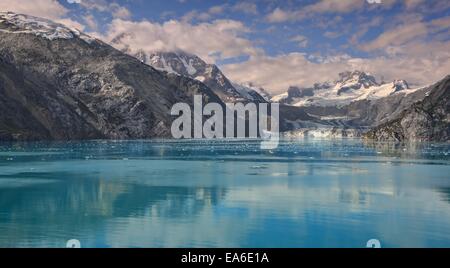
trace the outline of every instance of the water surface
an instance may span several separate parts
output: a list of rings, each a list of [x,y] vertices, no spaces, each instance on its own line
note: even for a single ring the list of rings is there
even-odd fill
[[[365,144],[357,140],[288,140],[274,151],[261,151],[257,141],[100,141],[57,143],[0,143],[0,247],[64,247],[68,239],[78,239],[84,247],[363,247],[370,238],[380,239],[383,247],[450,247],[450,146],[446,144],[419,144],[411,145]]]

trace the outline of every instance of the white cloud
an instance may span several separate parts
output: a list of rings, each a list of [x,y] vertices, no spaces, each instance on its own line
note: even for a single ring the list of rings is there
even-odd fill
[[[296,42],[297,42],[298,46],[303,48],[307,46],[308,44],[308,38],[302,35],[297,35],[290,39],[291,41]]]
[[[404,3],[407,9],[412,9],[425,2],[427,0],[404,0]]]
[[[317,58],[300,53],[291,53],[273,57],[262,55],[252,57],[249,61],[223,66],[223,71],[231,80],[242,83],[250,82],[263,87],[275,93],[285,92],[289,86],[310,86],[317,82],[333,80],[339,72],[350,70],[360,70],[369,72],[388,81],[396,79],[405,79],[413,85],[424,85],[433,83],[447,75],[450,69],[450,42],[441,42],[435,41],[428,43],[415,43],[397,47],[390,47],[392,51],[391,55],[386,55],[369,58],[353,58],[347,55],[340,55],[333,57]]]
[[[324,34],[325,37],[332,39],[337,38],[342,35],[342,33],[338,31],[326,31]]]
[[[428,34],[438,32],[444,30],[448,30],[450,27],[450,17],[445,17],[443,18],[436,19],[429,22],[424,22],[419,19],[406,19],[405,23],[403,24],[387,30],[379,35],[378,37],[371,41],[361,45],[360,48],[366,51],[381,50],[394,46],[400,46],[408,43],[412,41],[416,42],[419,38],[430,38]]]
[[[361,46],[362,50],[370,51],[380,49],[384,49],[390,46],[394,45],[401,45],[418,37],[426,36],[429,33],[425,24],[421,22],[416,22],[416,23],[405,25],[400,26],[393,29],[385,32],[380,35],[374,40]]]
[[[306,12],[321,13],[346,13],[351,12],[355,10],[361,9],[365,5],[365,1],[357,0],[321,0],[320,2],[305,7]]]
[[[120,42],[114,45],[120,49],[128,48],[133,52],[141,50],[148,52],[183,50],[197,55],[210,62],[220,59],[231,58],[244,55],[255,55],[261,52],[254,47],[252,42],[241,36],[249,31],[241,22],[230,20],[218,20],[196,24],[192,24],[181,21],[171,20],[161,24],[145,21],[136,22],[119,19],[114,19],[110,25],[107,34],[99,37],[109,42],[120,36]]]
[[[55,0],[0,0],[0,11],[9,11],[17,13],[25,14],[50,19],[58,19],[67,14],[68,10],[57,1]]]
[[[285,11],[279,8],[274,9],[269,15],[267,15],[266,19],[270,22],[276,23],[280,22],[284,22],[290,20],[303,18],[303,14],[300,14],[300,12],[289,11]]]
[[[223,5],[219,5],[210,7],[207,11],[203,12],[198,11],[196,10],[192,10],[185,14],[181,19],[182,21],[186,22],[190,22],[194,20],[201,21],[206,21],[214,19],[214,17],[220,14],[224,13],[228,7],[227,3]]]
[[[86,23],[88,27],[89,26],[91,30],[96,31],[97,31],[98,27],[97,23],[94,16],[91,14],[89,14],[84,16],[83,15],[83,19],[85,23]]]
[[[97,10],[97,11],[110,13],[114,18],[119,18],[126,19],[130,17],[131,17],[131,13],[126,7],[122,6],[117,3],[113,1],[101,0],[83,0],[78,3],[83,7],[89,10]]]
[[[337,75],[337,70],[346,68],[342,68],[341,64],[331,63],[326,64],[320,63],[315,63],[307,59],[305,54],[301,53],[291,53],[274,57],[266,56],[261,56],[253,57],[248,61],[242,63],[223,65],[223,71],[231,80],[242,83],[251,82],[275,93],[285,92],[290,86],[299,85],[306,86],[314,83],[328,80],[332,76]]]
[[[258,13],[258,9],[256,4],[247,2],[243,1],[245,2],[239,2],[232,6],[231,10],[237,12],[244,12],[242,13],[257,15]]]
[[[283,10],[279,8],[274,9],[271,13],[267,15],[266,19],[270,22],[276,23],[288,21],[296,21],[304,19],[308,17],[316,14],[331,13],[345,13],[352,12],[359,9],[363,8],[365,5],[365,1],[359,0],[321,0],[319,2],[305,6],[299,9],[289,10]]]
[[[115,3],[113,3],[109,5],[109,8],[111,13],[114,18],[126,19],[131,17],[131,12],[126,8]]]
[[[192,10],[187,13],[180,19],[185,22],[190,22],[195,20],[198,21],[208,21],[217,19],[219,15],[229,12],[237,12],[254,15],[258,14],[257,4],[246,2],[238,2],[234,5],[226,4],[218,5],[210,7],[208,10],[204,11]]]

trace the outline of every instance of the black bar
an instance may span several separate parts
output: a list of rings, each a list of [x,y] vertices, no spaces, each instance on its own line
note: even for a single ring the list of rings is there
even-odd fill
[[[425,261],[431,261],[438,264],[441,259],[445,263],[449,256],[450,250],[446,249],[0,249],[0,257],[3,264],[11,261],[16,265],[32,263],[34,265],[53,265],[61,267],[73,266],[82,267],[89,267],[93,264],[110,264],[131,267],[130,264],[141,264],[140,267],[162,267],[159,265],[176,265],[176,267],[191,266],[209,267],[254,266],[264,267],[286,265],[297,267],[320,267],[324,265],[336,266],[341,265],[360,267],[384,267],[392,264],[396,261],[403,266],[412,265]],[[214,262],[211,262],[206,256],[214,256]],[[193,256],[198,256],[195,262]],[[189,255],[188,262],[184,262]]]

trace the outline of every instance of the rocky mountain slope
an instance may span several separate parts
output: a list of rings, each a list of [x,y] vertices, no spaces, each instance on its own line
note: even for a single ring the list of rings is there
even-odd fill
[[[400,114],[393,119],[377,127],[366,134],[366,138],[378,141],[441,141],[448,142],[450,139],[450,76],[447,77],[430,88],[430,92],[423,101],[418,102],[406,109]]]
[[[45,139],[60,140],[106,138],[115,139],[165,137],[169,137],[172,118],[169,113],[172,105],[178,102],[192,103],[194,94],[202,94],[206,102],[211,101],[223,104],[219,98],[203,83],[189,78],[159,71],[125,54],[102,42],[89,37],[75,30],[47,20],[13,13],[0,13],[0,140],[18,140]]]

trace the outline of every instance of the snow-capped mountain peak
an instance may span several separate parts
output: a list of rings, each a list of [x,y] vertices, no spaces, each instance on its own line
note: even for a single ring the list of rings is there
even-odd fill
[[[410,89],[407,82],[403,80],[396,80],[390,83],[378,83],[374,76],[360,71],[353,71],[351,72],[344,72],[339,74],[339,79],[334,82],[328,82],[314,85],[314,87],[306,88],[290,87],[287,92],[273,97],[271,100],[274,102],[278,102],[296,106],[340,106],[349,104],[354,101],[379,99],[394,94],[401,92],[408,94],[417,90],[415,89]]]
[[[364,88],[368,88],[373,86],[377,86],[379,85],[376,80],[374,76],[371,75],[364,72],[358,71],[351,72],[344,72],[339,74],[340,79],[335,82],[335,89],[338,95],[339,95],[352,90],[358,90]]]
[[[159,52],[157,53],[153,53],[148,56],[147,63],[151,65],[155,68],[161,70],[166,71],[170,73],[174,73],[185,76],[194,77],[201,71],[205,69],[208,64],[202,60],[198,57],[194,55],[183,52]]]
[[[147,54],[141,51],[132,55],[158,70],[178,75],[189,77],[205,84],[217,94],[224,102],[251,101],[268,101],[260,95],[258,91],[244,86],[238,86],[230,81],[221,71],[216,65],[207,63],[197,56],[192,54],[181,51],[169,52],[156,52]],[[120,42],[120,38],[117,38],[115,42]]]
[[[375,85],[379,85],[378,84],[374,76],[371,75],[371,74],[356,70],[357,71],[349,71],[340,73],[339,76],[340,79],[336,82],[345,84],[348,83],[359,83],[366,86],[367,87]]]
[[[43,37],[50,40],[63,39],[70,39],[78,37],[87,42],[90,43],[96,39],[82,33],[76,29],[67,27],[67,26],[45,19],[22,14],[18,14],[11,12],[0,12],[0,31],[9,33],[24,34],[33,34],[37,36]]]

